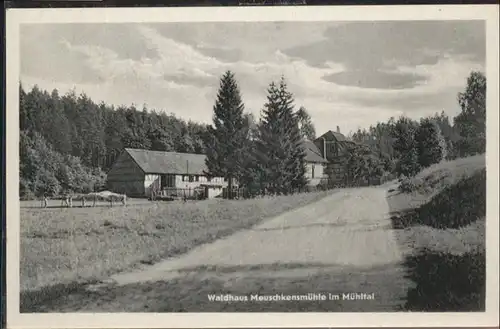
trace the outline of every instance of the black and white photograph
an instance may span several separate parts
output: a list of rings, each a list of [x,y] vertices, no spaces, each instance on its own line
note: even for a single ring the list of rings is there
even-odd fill
[[[310,9],[296,7],[264,13],[262,8],[230,8],[234,16],[210,8],[158,9],[164,16],[139,9],[74,10],[65,15],[57,9],[40,10],[40,22],[19,10],[8,17],[7,42],[18,51],[7,54],[8,80],[7,135],[9,166],[8,229],[14,240],[8,241],[9,263],[16,261],[12,288],[17,317],[29,316],[37,327],[36,314],[115,315],[115,325],[136,313],[150,320],[158,313],[253,314],[281,313],[298,317],[311,313],[328,315],[321,322],[336,326],[335,317],[348,313],[387,313],[384,318],[441,314],[459,325],[468,317],[498,325],[498,38],[498,6],[451,6],[457,12],[428,8],[429,17],[419,16],[408,5],[399,18],[389,6],[384,20],[383,9],[353,8],[345,16],[341,7],[316,8],[317,20]],[[178,10],[186,15],[176,20]],[[361,321],[351,314],[351,322]]]

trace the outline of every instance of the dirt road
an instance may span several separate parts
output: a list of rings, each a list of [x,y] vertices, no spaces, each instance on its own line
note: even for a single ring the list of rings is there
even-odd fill
[[[122,273],[112,277],[113,285],[104,287],[94,287],[91,292],[87,291],[69,295],[59,302],[47,308],[62,311],[148,311],[152,312],[171,311],[396,311],[403,302],[408,286],[401,263],[403,258],[390,225],[388,205],[386,199],[387,186],[345,189],[315,203],[268,220],[260,225],[206,245],[195,248],[188,253],[130,273]],[[307,300],[282,300],[288,296],[315,293]],[[274,296],[280,294],[281,300],[266,300],[267,296]],[[320,300],[322,295],[326,296],[326,300]],[[220,301],[209,300],[223,298]]]

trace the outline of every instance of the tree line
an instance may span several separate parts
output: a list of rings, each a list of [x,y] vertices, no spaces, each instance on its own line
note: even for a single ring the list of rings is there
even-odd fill
[[[417,121],[404,116],[397,118],[391,118],[386,122],[380,122],[364,130],[360,129],[349,136],[352,140],[369,147],[378,157],[378,161],[374,161],[387,172],[392,172],[395,176],[412,177],[422,169],[444,160],[450,160],[460,157],[464,157],[484,153],[486,145],[486,76],[481,72],[473,71],[467,79],[465,89],[457,95],[457,102],[461,109],[460,113],[451,120],[444,112],[425,117]]]
[[[234,74],[228,70],[222,77],[213,109],[212,124],[206,125],[180,119],[172,114],[147,108],[137,109],[134,105],[116,107],[101,103],[96,103],[83,93],[78,96],[72,91],[61,97],[56,89],[50,93],[35,86],[27,93],[20,83],[20,195],[26,198],[45,193],[54,194],[69,191],[86,192],[105,188],[106,173],[124,147],[163,151],[173,151],[206,154],[207,176],[224,176],[231,185],[235,181],[253,193],[271,193],[284,194],[303,189],[307,183],[303,138],[315,140],[316,134],[310,115],[304,107],[296,108],[294,96],[288,89],[284,77],[269,84],[266,101],[258,119],[247,112]],[[461,112],[451,121],[443,112],[417,121],[406,117],[391,118],[385,123],[380,122],[364,130],[359,130],[347,137],[356,143],[347,145],[346,174],[349,181],[387,176],[412,176],[422,168],[445,159],[451,159],[485,152],[486,78],[481,72],[472,72],[468,78],[465,90],[457,95]]]

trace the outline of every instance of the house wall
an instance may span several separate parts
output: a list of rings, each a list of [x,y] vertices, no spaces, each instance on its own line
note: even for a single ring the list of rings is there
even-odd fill
[[[321,181],[324,175],[324,165],[321,163],[307,163],[306,166],[306,176],[309,182],[308,185],[313,186],[314,186],[318,185]]]
[[[215,187],[210,187],[208,190],[208,198],[214,198],[218,196],[222,195],[223,191],[223,188],[221,187],[217,187],[213,186]]]
[[[158,174],[146,174],[144,178],[144,188],[145,194],[146,196],[150,196],[152,192],[152,191],[156,191],[159,190],[161,182],[161,176]]]
[[[139,197],[144,195],[144,174],[140,167],[135,162],[126,152],[123,152],[117,159],[107,174],[107,186],[110,191],[117,193],[125,194],[128,196]]]
[[[224,178],[220,177],[213,177],[209,182],[207,176],[195,175],[176,175],[175,183],[175,187],[180,188],[193,188],[197,187],[202,184],[207,185],[227,185],[227,182],[224,182]],[[191,182],[190,180],[190,176],[192,177]]]
[[[213,187],[209,188],[209,198],[214,197],[222,193],[222,187],[217,187],[221,185],[226,187],[228,182],[224,182],[224,178],[220,177],[212,178],[209,183],[206,176],[196,175],[175,175],[174,186],[170,188],[189,189],[193,190],[201,185],[213,185]],[[161,184],[161,174],[147,174],[144,178],[144,190],[146,196],[150,196],[153,190],[159,191]]]

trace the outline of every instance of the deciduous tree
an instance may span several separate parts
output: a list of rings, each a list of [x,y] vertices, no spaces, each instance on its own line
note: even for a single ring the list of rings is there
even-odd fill
[[[443,159],[443,153],[445,150],[444,140],[438,125],[432,118],[423,118],[420,123],[416,132],[415,136],[419,165],[424,168],[439,162]]]
[[[465,156],[477,154],[485,152],[486,142],[486,77],[482,72],[472,71],[467,80],[467,84],[465,90],[458,94],[458,102],[461,108],[461,113],[454,118],[454,125],[457,128],[461,138],[457,143],[458,152],[460,156]]]

